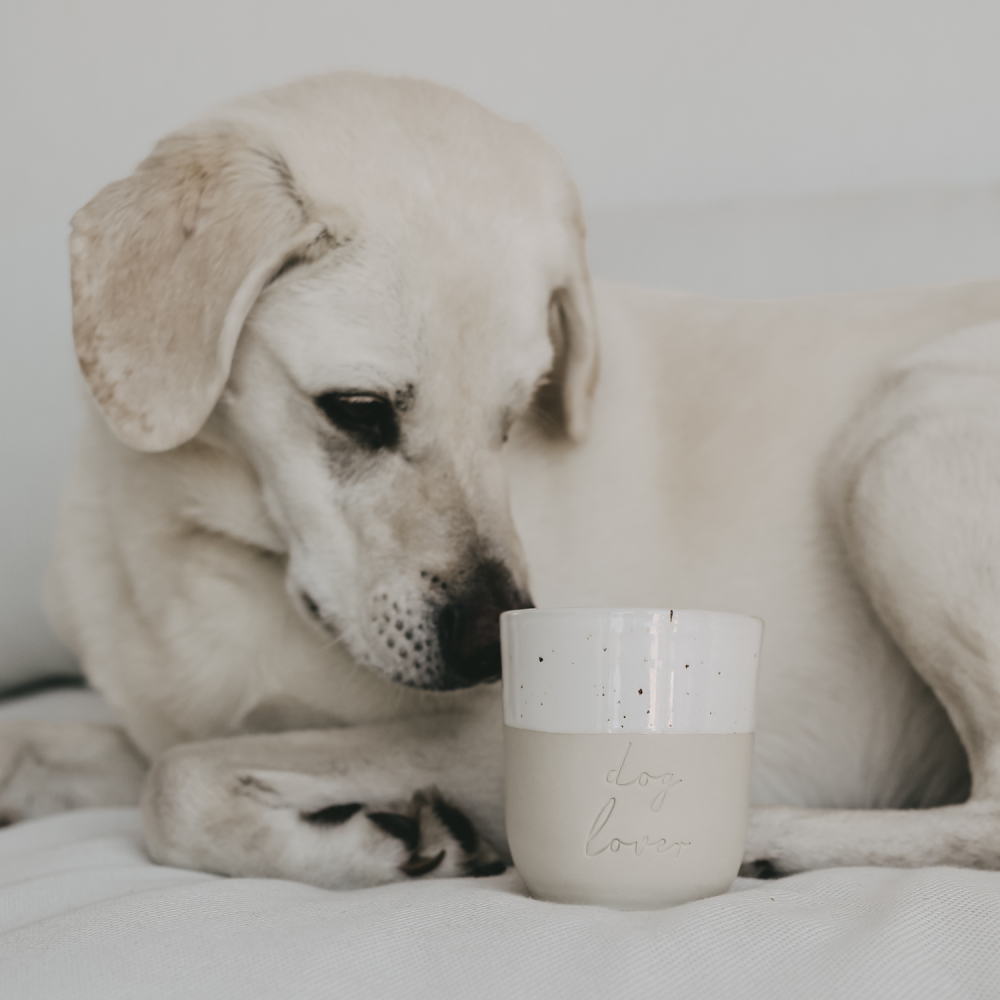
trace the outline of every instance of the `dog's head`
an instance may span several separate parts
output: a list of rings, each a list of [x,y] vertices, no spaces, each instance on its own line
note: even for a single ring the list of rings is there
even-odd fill
[[[530,130],[501,120],[458,94],[427,84],[340,73],[262,95],[162,141],[131,178],[111,185],[76,215],[71,243],[75,340],[80,364],[98,406],[118,439],[133,448],[156,453],[196,442],[230,451],[252,467],[278,550],[287,557],[288,592],[302,613],[341,638],[359,662],[406,685],[445,690],[494,679],[499,675],[498,615],[530,604],[524,557],[509,511],[501,451],[512,424],[532,413],[572,439],[581,438],[596,374],[597,350],[578,199],[560,159]]]

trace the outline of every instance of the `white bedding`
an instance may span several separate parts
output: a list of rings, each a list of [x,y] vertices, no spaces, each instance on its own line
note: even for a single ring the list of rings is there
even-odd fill
[[[527,898],[515,872],[488,879],[441,880],[338,893],[282,881],[235,880],[154,866],[144,856],[135,809],[104,809],[68,813],[11,827],[0,833],[0,994],[7,1000],[144,998],[365,997],[394,998],[592,997],[891,998],[997,997],[1000,993],[1000,874],[949,869],[903,870],[851,869],[817,872],[771,882],[740,881],[730,894],[665,911],[633,913],[543,903]]]
[[[217,1000],[286,996],[301,1000],[326,997],[501,998],[721,997],[754,998],[1000,998],[1000,874],[943,868],[918,870],[848,869],[822,871],[771,882],[739,880],[730,894],[665,911],[634,913],[543,903],[527,897],[515,871],[495,878],[418,882],[340,893],[277,880],[233,880],[153,865],[144,854],[136,809],[102,809],[68,813],[0,829],[0,997],[7,1000],[203,998]],[[107,712],[94,696],[80,691],[59,691],[0,707],[0,716],[100,718]]]

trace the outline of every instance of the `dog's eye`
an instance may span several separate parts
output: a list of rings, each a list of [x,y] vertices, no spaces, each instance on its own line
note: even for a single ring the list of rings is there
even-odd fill
[[[394,407],[387,398],[369,394],[328,392],[315,397],[315,403],[335,427],[350,434],[365,446],[372,449],[392,447],[398,442],[399,430]]]

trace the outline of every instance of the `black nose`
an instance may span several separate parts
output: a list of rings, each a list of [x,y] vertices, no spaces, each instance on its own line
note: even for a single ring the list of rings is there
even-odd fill
[[[441,610],[438,619],[438,638],[450,686],[463,687],[499,679],[501,671],[499,616],[503,611],[534,607],[529,597],[517,589],[508,570],[497,561],[485,561],[479,565],[456,599]]]

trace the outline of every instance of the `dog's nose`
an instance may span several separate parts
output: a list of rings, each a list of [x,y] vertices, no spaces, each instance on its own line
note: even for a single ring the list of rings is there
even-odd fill
[[[480,564],[455,601],[444,607],[438,616],[438,639],[447,673],[456,688],[500,679],[501,665],[499,616],[504,611],[533,607],[531,600],[516,587],[508,570],[500,563],[488,561]]]

